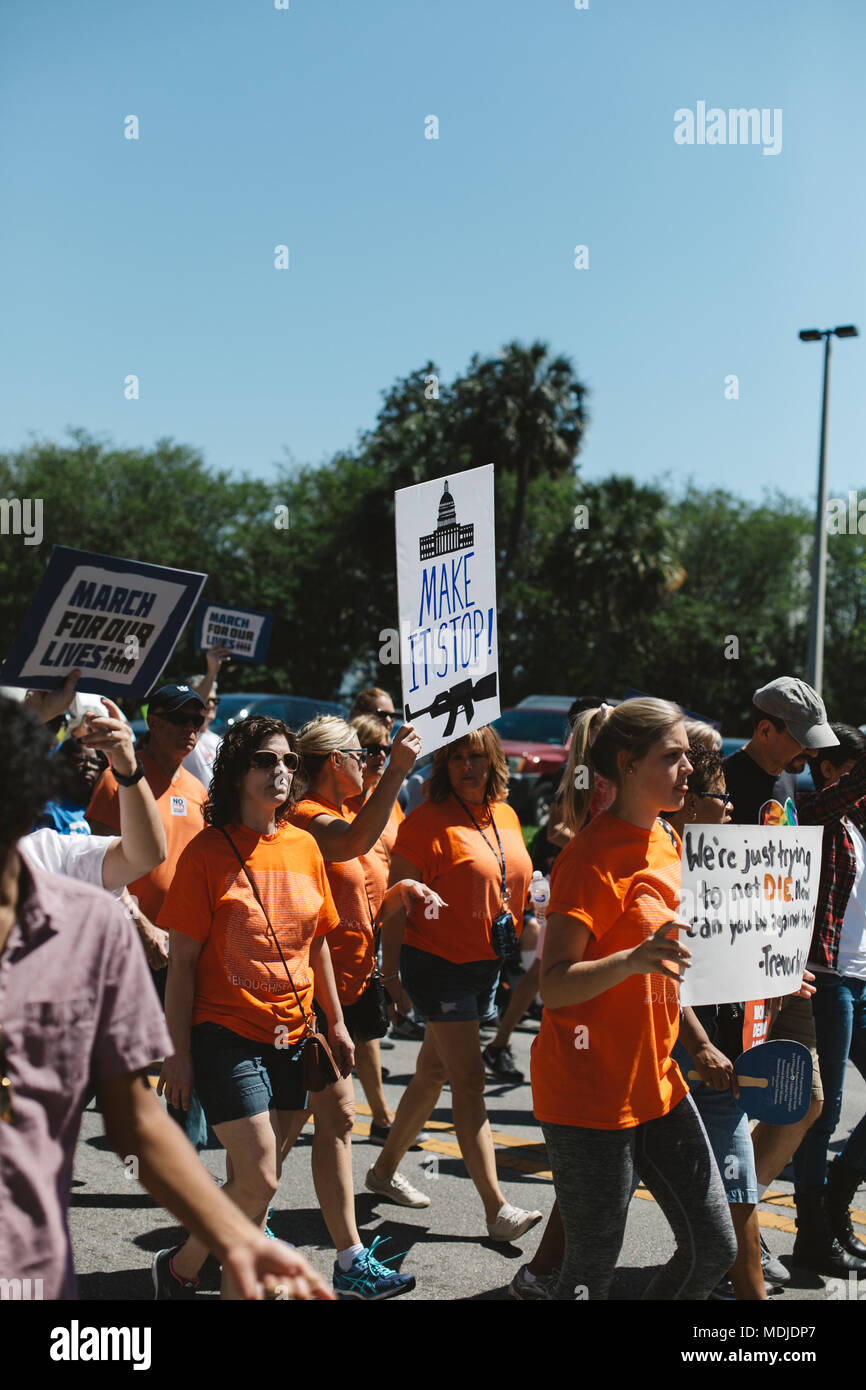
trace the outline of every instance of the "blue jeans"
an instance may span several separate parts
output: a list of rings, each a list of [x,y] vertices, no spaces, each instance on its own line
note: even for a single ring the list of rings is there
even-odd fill
[[[806,1193],[822,1189],[826,1180],[827,1151],[840,1118],[846,1061],[850,1058],[866,1079],[866,981],[850,977],[842,977],[816,971],[816,993],[812,1000],[815,1023],[817,1048],[825,1098],[821,1114],[803,1140],[793,1160],[796,1191]],[[866,1177],[866,1114],[851,1133],[842,1152],[846,1161]]]

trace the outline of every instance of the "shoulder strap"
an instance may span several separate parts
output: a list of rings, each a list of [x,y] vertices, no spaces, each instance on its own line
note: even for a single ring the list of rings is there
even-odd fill
[[[236,846],[227,831],[222,827],[217,827],[229,843],[238,860],[267,923],[297,1002],[304,1020],[305,1024],[309,1024],[308,1015],[304,1009],[290,973],[277,937],[256,885],[245,863]]]

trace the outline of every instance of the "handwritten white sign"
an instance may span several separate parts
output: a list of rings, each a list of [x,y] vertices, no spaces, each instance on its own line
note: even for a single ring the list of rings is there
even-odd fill
[[[500,712],[497,652],[493,469],[492,464],[402,489],[395,494],[396,534],[403,702],[405,719],[417,728],[425,754],[495,720]]]
[[[823,828],[731,825],[689,825],[684,829],[681,917],[693,924],[690,932],[679,935],[693,956],[680,988],[682,1006],[723,1003],[789,995],[800,988],[811,942],[820,876]]]

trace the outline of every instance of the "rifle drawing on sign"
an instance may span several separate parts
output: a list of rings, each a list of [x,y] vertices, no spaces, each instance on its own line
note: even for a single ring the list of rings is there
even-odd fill
[[[494,697],[497,692],[497,672],[493,671],[473,682],[471,678],[465,679],[447,690],[438,692],[432,703],[425,708],[412,712],[406,704],[404,714],[407,724],[425,714],[434,719],[448,714],[448,720],[443,731],[444,738],[450,736],[456,728],[457,717],[461,710],[465,713],[468,725],[474,717],[474,703]]]

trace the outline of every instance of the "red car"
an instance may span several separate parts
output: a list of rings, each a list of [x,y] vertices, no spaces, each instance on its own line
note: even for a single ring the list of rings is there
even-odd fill
[[[518,706],[506,710],[492,725],[501,740],[510,770],[509,801],[524,824],[543,825],[547,823],[551,806],[568,754],[570,731],[566,712],[561,709],[531,706]]]

